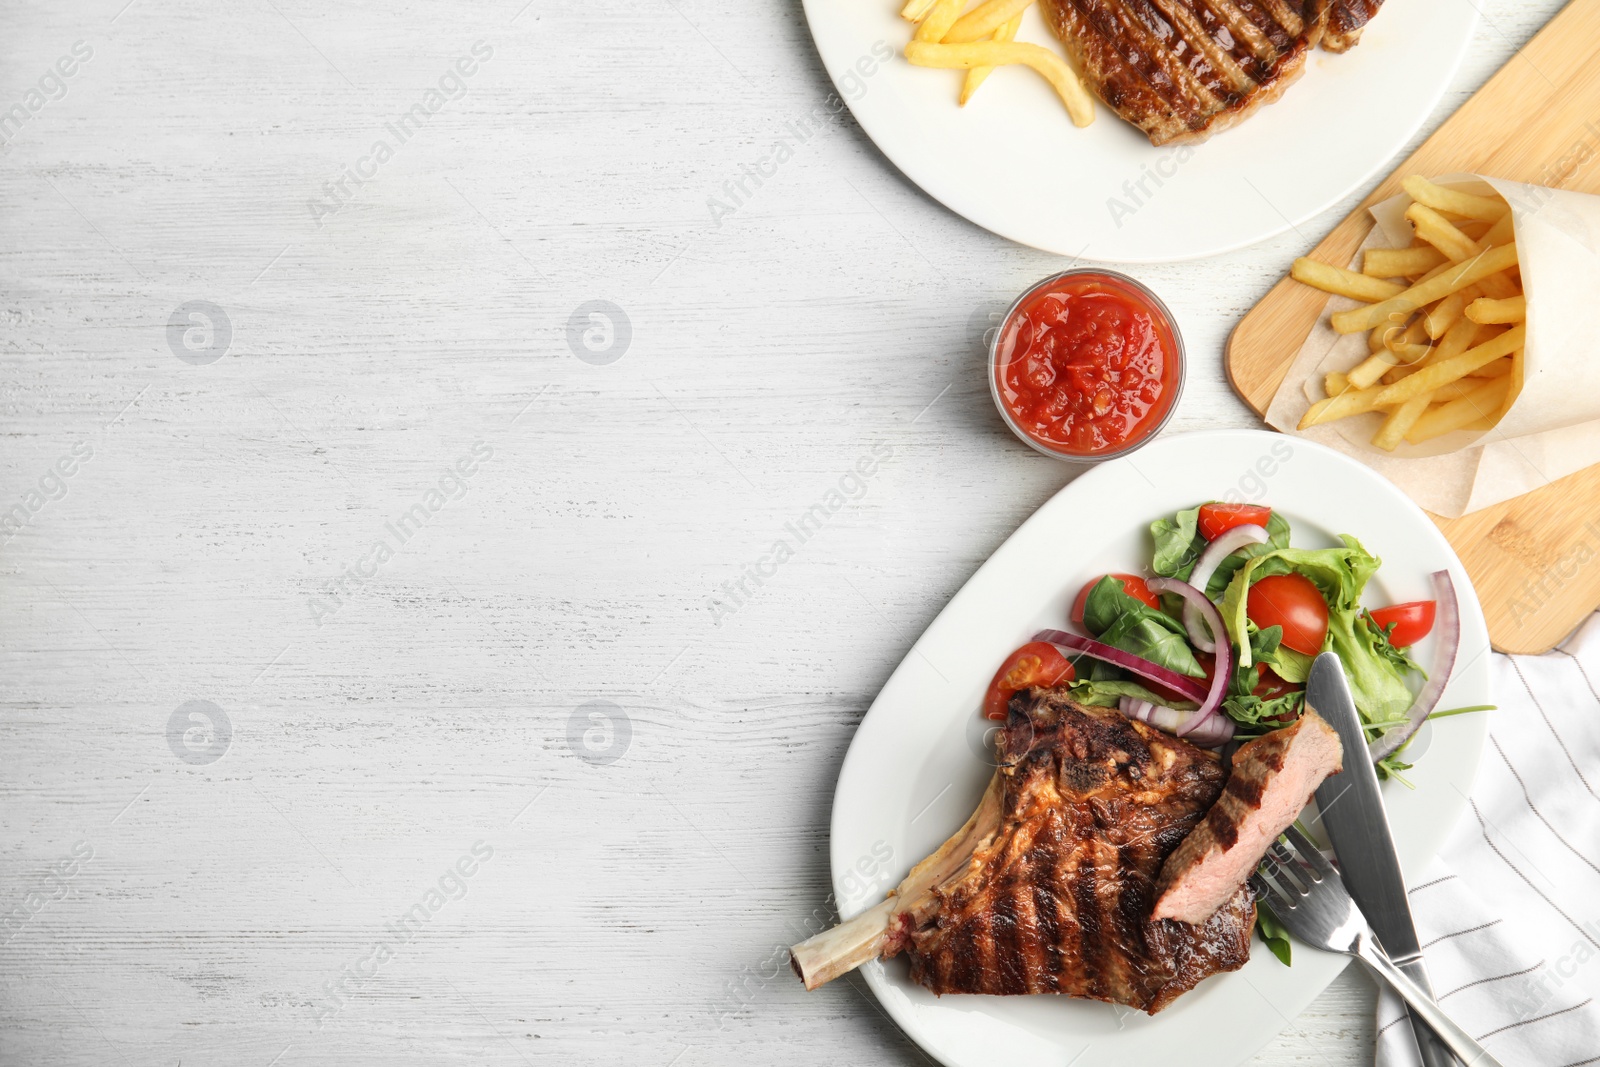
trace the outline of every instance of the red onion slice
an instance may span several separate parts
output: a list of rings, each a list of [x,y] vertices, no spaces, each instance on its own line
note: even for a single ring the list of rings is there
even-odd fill
[[[1215,667],[1209,690],[1201,701],[1199,709],[1177,732],[1177,736],[1186,737],[1209,720],[1220,708],[1233,672],[1234,659],[1232,645],[1223,626],[1220,613],[1201,590],[1188,583],[1173,579],[1150,579],[1146,586],[1159,593],[1172,593],[1182,597],[1199,611],[1203,620],[1213,634],[1221,635],[1221,640],[1214,645]]]
[[[1119,709],[1127,716],[1169,733],[1176,733],[1197,713],[1193,711],[1179,710],[1124,696],[1119,700]],[[1186,739],[1197,746],[1208,748],[1220,746],[1232,739],[1234,731],[1232,722],[1225,716],[1214,716]]]
[[[1208,545],[1196,563],[1188,580],[1189,584],[1204,593],[1211,578],[1223,560],[1246,545],[1266,543],[1269,539],[1268,531],[1260,525],[1244,524],[1226,531]],[[1215,641],[1202,624],[1202,615],[1196,604],[1186,600],[1182,615],[1182,619],[1191,643],[1204,652],[1211,653],[1216,649]]]
[[[1436,627],[1438,645],[1432,671],[1407,714],[1407,722],[1391,728],[1369,743],[1369,753],[1374,762],[1382,760],[1395,752],[1412,737],[1435,709],[1451,676],[1458,655],[1461,635],[1459,604],[1452,579],[1447,571],[1441,570],[1430,575],[1437,602]]]
[[[1068,650],[1110,663],[1115,666],[1128,670],[1179,694],[1185,698],[1200,701],[1206,696],[1206,691],[1199,682],[1150,661],[1095,640],[1058,630],[1046,629],[1035,635],[1031,640],[1047,642]]]

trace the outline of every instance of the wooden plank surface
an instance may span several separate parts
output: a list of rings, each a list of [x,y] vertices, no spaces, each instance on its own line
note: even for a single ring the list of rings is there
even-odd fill
[[[1600,0],[1573,0],[1532,42],[1517,51],[1494,77],[1400,165],[1310,252],[1312,258],[1342,265],[1347,263],[1372,227],[1368,206],[1400,192],[1400,182],[1406,175],[1466,171],[1600,194],[1600,12]],[[1494,646],[1503,652],[1534,653],[1549,650],[1600,605],[1600,470],[1598,466],[1549,483],[1536,491],[1455,520],[1432,516],[1462,558],[1482,602]],[[1265,412],[1325,302],[1323,293],[1284,277],[1236,326],[1227,345],[1226,363],[1233,386],[1258,414]]]
[[[0,104],[19,100],[80,39],[94,52],[0,152],[0,494],[16,502],[82,441],[94,452],[0,549],[0,914],[39,904],[19,930],[0,934],[0,1064],[277,1067],[425,1064],[734,1067],[794,1060],[927,1064],[855,985],[805,993],[771,962],[826,901],[829,808],[839,765],[860,716],[914,638],[996,545],[1073,474],[1013,440],[992,411],[976,341],[982,323],[1061,260],[995,239],[940,209],[893,171],[845,114],[718,226],[705,201],[831,92],[795,4],[736,0],[347,3],[73,2],[9,4],[0,44]],[[1229,387],[1219,357],[1227,332],[1307,243],[1295,233],[1222,258],[1136,270],[1174,309],[1192,358],[1173,432],[1258,423]],[[1252,1062],[1259,1067],[1350,1067],[1371,1062],[1372,986],[1352,969]],[[867,489],[720,625],[706,603],[881,438],[895,449]],[[310,205],[480,39],[495,51],[421,131],[317,223]],[[1481,0],[1487,16],[1434,121],[1453,110],[1558,8],[1557,0]],[[167,334],[174,310],[199,299],[221,307],[232,326],[229,353],[208,365],[180,361]],[[494,454],[381,566],[371,547],[481,439]],[[481,840],[493,853],[381,967],[371,947]],[[585,362],[568,343],[569,320],[594,299],[624,310],[632,338],[615,363]],[[229,716],[222,755],[204,763],[219,734],[174,713],[197,699]],[[47,873],[82,841],[94,854],[63,881]],[[1321,233],[1365,191],[1300,229]],[[613,763],[582,754],[625,738]],[[312,611],[343,580],[336,611]]]

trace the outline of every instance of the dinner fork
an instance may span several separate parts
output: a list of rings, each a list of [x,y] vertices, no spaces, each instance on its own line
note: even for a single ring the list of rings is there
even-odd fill
[[[1281,839],[1271,847],[1250,883],[1258,899],[1265,900],[1281,923],[1300,940],[1315,947],[1355,956],[1378,976],[1387,982],[1468,1067],[1502,1067],[1498,1061],[1448,1016],[1428,994],[1390,961],[1329,861],[1304,834],[1292,825]]]

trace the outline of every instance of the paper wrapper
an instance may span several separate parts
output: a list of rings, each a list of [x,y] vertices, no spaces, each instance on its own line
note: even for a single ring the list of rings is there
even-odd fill
[[[1495,429],[1477,432],[1459,431],[1419,445],[1403,443],[1391,454],[1369,444],[1385,416],[1374,412],[1298,431],[1294,428],[1314,400],[1324,397],[1322,381],[1327,371],[1349,371],[1368,355],[1366,333],[1338,335],[1327,322],[1332,313],[1360,305],[1345,297],[1331,296],[1269,407],[1265,419],[1272,427],[1328,445],[1380,471],[1427,511],[1453,519],[1544,486],[1600,460],[1600,196],[1459,173],[1434,180],[1486,196],[1490,185],[1510,202],[1527,311],[1523,390]],[[1406,247],[1412,236],[1403,214],[1411,199],[1403,194],[1371,208],[1377,224],[1360,247]],[[1358,270],[1360,252],[1349,266]]]

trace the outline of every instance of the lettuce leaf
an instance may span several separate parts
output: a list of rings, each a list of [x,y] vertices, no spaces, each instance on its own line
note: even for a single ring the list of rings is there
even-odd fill
[[[1223,559],[1207,583],[1206,595],[1214,600],[1222,594],[1234,575],[1248,560],[1277,550],[1289,548],[1291,530],[1288,522],[1273,510],[1266,527],[1269,537],[1268,541],[1262,544],[1248,545]]]
[[[1323,648],[1338,653],[1346,671],[1356,705],[1369,721],[1391,720],[1409,709],[1413,696],[1405,678],[1417,667],[1403,652],[1394,648],[1359,603],[1365,586],[1382,562],[1351,536],[1343,534],[1344,547],[1328,549],[1276,549],[1248,559],[1229,582],[1222,604],[1223,621],[1241,650],[1240,658],[1244,667],[1252,664],[1251,625],[1246,614],[1248,589],[1253,581],[1274,573],[1299,573],[1311,581],[1323,595],[1329,607],[1329,625]],[[1273,656],[1274,669],[1288,681],[1298,681],[1310,664],[1280,649]]]

